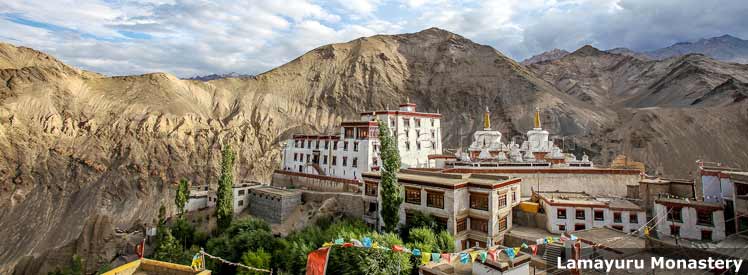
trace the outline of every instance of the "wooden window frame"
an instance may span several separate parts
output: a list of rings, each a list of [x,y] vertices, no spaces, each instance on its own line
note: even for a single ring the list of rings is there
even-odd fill
[[[427,207],[442,209],[444,209],[444,192],[427,190]]]
[[[593,220],[596,221],[605,221],[604,210],[600,210],[596,209],[594,210],[593,211]],[[602,214],[601,215],[601,216],[598,220],[598,213]]]
[[[487,211],[489,210],[489,195],[485,193],[469,192],[469,207],[472,209]]]
[[[487,233],[488,231],[488,220],[479,218],[476,218],[470,217],[470,227],[471,231],[475,231]]]
[[[558,208],[556,212],[557,218],[557,219],[561,219],[566,220],[568,217],[567,209],[565,208]]]
[[[575,209],[575,219],[580,220],[586,220],[586,211],[583,209]],[[580,214],[581,212],[581,216],[580,218]]]
[[[503,192],[498,194],[498,208],[500,209],[504,208],[508,205],[507,196],[507,192]]]
[[[462,232],[467,230],[467,218],[463,218],[463,219],[458,220],[456,226],[456,232]]]
[[[409,187],[405,187],[405,201],[406,203],[420,205],[421,203],[421,189]]]

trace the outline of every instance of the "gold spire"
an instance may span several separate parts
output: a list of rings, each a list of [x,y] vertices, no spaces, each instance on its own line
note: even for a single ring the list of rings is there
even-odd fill
[[[537,106],[536,108],[534,118],[534,128],[541,128],[540,115],[540,110]]]
[[[490,121],[490,112],[488,108],[488,106],[486,106],[486,110],[484,114],[484,129],[489,129],[491,128]]]

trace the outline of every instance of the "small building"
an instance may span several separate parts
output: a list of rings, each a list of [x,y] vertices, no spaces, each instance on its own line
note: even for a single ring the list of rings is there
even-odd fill
[[[268,186],[260,186],[262,187],[254,188],[249,190],[249,199],[251,202],[249,205],[249,211],[251,215],[261,218],[270,223],[275,224],[279,224],[286,220],[289,216],[301,203],[301,192],[298,190],[292,190],[284,189]]]
[[[189,266],[154,260],[142,258],[125,264],[103,273],[101,275],[210,275],[212,271],[208,270],[195,271]]]
[[[510,259],[505,253],[497,253],[497,259],[494,261],[487,259],[484,263],[479,260],[469,262],[466,264],[459,263],[459,259],[451,259],[448,263],[447,261],[433,262],[423,265],[419,269],[419,275],[468,275],[472,274],[479,275],[526,275],[530,274],[530,268],[531,256],[523,252],[518,252],[520,254]],[[502,250],[507,247],[502,246],[494,246],[490,249]],[[469,253],[475,250],[471,247],[460,252]]]
[[[418,212],[433,216],[441,226],[455,237],[456,247],[460,249],[477,246],[484,247],[502,243],[504,233],[512,227],[511,209],[520,203],[520,179],[497,175],[467,174],[450,174],[417,170],[405,169],[398,172],[398,183],[404,187],[404,200],[400,212],[400,224],[407,224],[410,217]],[[381,209],[381,200],[379,184],[381,179],[380,172],[364,173],[365,190],[364,196],[374,198],[379,202],[377,209]]]
[[[663,196],[655,200],[653,211],[653,215],[655,219],[663,219],[662,222],[658,223],[656,229],[658,237],[676,237],[694,240],[709,241],[716,241],[725,239],[726,234],[725,229],[725,223],[724,208],[721,203],[714,202],[694,201],[694,200]]]
[[[437,113],[416,112],[416,104],[407,102],[400,105],[398,110],[384,110],[364,112],[360,113],[360,120],[354,121],[343,121],[340,125],[339,133],[331,135],[295,135],[288,140],[283,150],[281,170],[285,171],[335,177],[347,179],[360,179],[363,172],[378,171],[382,161],[379,156],[379,123],[387,123],[393,136],[395,136],[403,167],[433,167],[436,160],[429,159],[429,155],[442,155],[441,115]]]
[[[744,236],[748,236],[748,172],[736,172],[725,172],[730,178],[734,185],[734,195],[733,193],[734,211],[735,231]],[[732,228],[726,228],[729,233]]]
[[[693,180],[679,179],[671,179],[655,177],[644,177],[635,185],[631,185],[627,197],[638,201],[638,205],[639,205],[646,209],[650,209],[653,207],[655,199],[664,194],[668,194],[684,198],[695,198],[695,184]]]
[[[255,182],[245,183],[236,184],[232,187],[233,201],[234,206],[233,206],[235,214],[240,213],[247,208],[250,203],[249,197],[250,195],[250,189],[257,188],[263,186],[259,183]]]
[[[539,202],[542,209],[546,216],[546,230],[555,234],[585,230],[593,228],[608,227],[628,233],[641,229],[646,223],[646,213],[644,209],[630,201],[618,198],[593,197],[584,192],[540,191],[534,193],[532,200]]]

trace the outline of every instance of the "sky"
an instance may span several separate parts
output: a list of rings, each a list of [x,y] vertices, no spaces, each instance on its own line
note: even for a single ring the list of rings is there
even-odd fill
[[[305,0],[196,1],[168,0],[85,0],[71,1],[37,0],[1,0],[0,5],[0,41],[44,51],[73,66],[109,75],[125,75],[155,72],[166,72],[182,77],[220,73],[258,74],[283,64],[319,46],[379,34],[411,33],[432,27],[438,27],[461,35],[478,43],[489,45],[517,61],[554,48],[572,51],[586,44],[602,49],[624,47],[641,51],[665,47],[677,42],[689,41],[728,34],[748,40],[748,0],[721,1],[663,0],[498,0],[491,1],[399,0],[341,0],[327,1]]]

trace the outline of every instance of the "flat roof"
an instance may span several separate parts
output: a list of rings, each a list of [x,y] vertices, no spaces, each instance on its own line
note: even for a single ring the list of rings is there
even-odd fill
[[[499,188],[505,185],[521,182],[521,178],[497,175],[473,174],[444,173],[432,171],[404,169],[397,174],[398,180],[405,184],[413,184],[436,185],[440,187],[444,187],[456,189],[468,186],[491,188]],[[382,176],[380,172],[367,172],[362,174],[364,178],[371,178],[378,179]]]
[[[583,192],[548,191],[538,191],[534,192],[540,197],[540,199],[553,206],[568,206],[572,207],[576,206],[583,207],[588,207],[609,208],[613,210],[625,210],[644,211],[641,207],[632,202],[622,198],[602,197],[595,197]]]
[[[300,194],[300,190],[290,189],[284,189],[271,186],[263,186],[252,189],[253,192],[258,192],[263,193],[272,194],[284,197],[294,196]]]
[[[723,206],[719,203],[714,203],[694,200],[690,199],[670,198],[657,198],[654,203],[668,204],[672,204],[684,206],[695,207],[712,208],[719,209],[723,209]]]
[[[608,247],[614,249],[646,249],[646,240],[643,238],[625,233],[621,231],[605,227],[598,227],[571,233],[584,241],[592,242],[594,244],[607,244]]]

